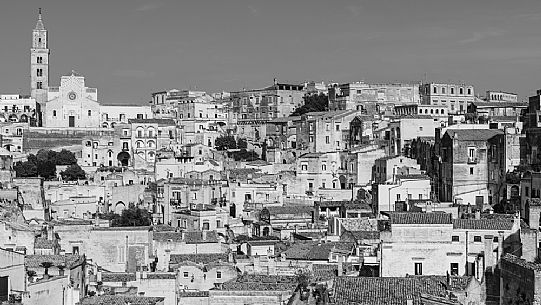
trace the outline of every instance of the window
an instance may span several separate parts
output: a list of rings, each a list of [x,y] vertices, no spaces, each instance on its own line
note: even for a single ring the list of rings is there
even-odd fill
[[[470,167],[470,175],[473,175],[474,173],[474,168],[472,167]]]
[[[451,94],[455,94],[455,92],[454,88],[452,88],[450,89],[451,93]]]
[[[92,111],[90,110],[88,110],[88,116],[91,116],[92,115]]]
[[[437,89],[435,86],[433,89],[433,93],[436,94],[437,94]]]
[[[474,242],[481,242],[481,236],[474,236]]]
[[[36,73],[37,75],[37,77],[41,77],[43,74],[43,70],[41,69],[37,69]]]
[[[459,94],[461,94],[462,95],[464,91],[463,88],[460,88],[459,90]]]
[[[79,252],[79,246],[73,246],[72,249],[72,254],[77,254],[78,256]]]
[[[42,82],[40,81],[41,82],[37,82],[37,89],[42,89]]]
[[[222,274],[221,271],[217,271],[216,273],[216,277],[217,279],[221,279],[222,278]]]
[[[53,110],[53,116],[56,117],[57,115],[57,114],[56,110]]]
[[[459,264],[457,263],[451,263],[450,266],[451,275],[458,275]]]
[[[189,273],[187,272],[183,272],[183,276],[184,278],[188,278],[189,277]]]
[[[415,266],[415,275],[422,275],[422,263],[415,263],[414,268]]]
[[[527,185],[525,188],[525,195],[528,197],[530,197],[529,187]]]
[[[301,166],[301,170],[306,171],[307,170],[307,166],[308,165],[304,164],[302,165]]]
[[[399,195],[398,193],[396,196],[397,199],[395,200],[400,201],[401,197],[400,193]]]
[[[419,200],[422,200],[423,198],[423,194],[419,194],[418,197]]]
[[[335,126],[336,130],[336,131],[340,131],[340,125],[338,124]]]
[[[326,168],[327,170],[326,164],[322,164],[322,171],[326,171]]]
[[[493,241],[497,243],[499,240],[499,238],[498,237],[495,237],[494,236]]]
[[[37,56],[37,63],[39,64],[43,63],[43,59],[40,55],[38,58]]]
[[[473,94],[470,92],[472,92],[471,88],[468,88],[467,93],[468,91],[468,95],[469,95]]]
[[[309,142],[313,142],[313,136],[310,136],[309,138]]]
[[[442,94],[446,94],[446,88],[443,87],[441,88]]]
[[[328,136],[326,136],[326,144],[329,144],[330,142],[330,137]]]
[[[475,147],[469,147],[468,150],[468,156],[471,160],[472,159],[475,157]]]
[[[423,131],[423,127],[421,126],[419,126],[419,131]]]
[[[454,236],[456,235],[452,236],[452,242],[459,242],[460,239],[459,236]]]

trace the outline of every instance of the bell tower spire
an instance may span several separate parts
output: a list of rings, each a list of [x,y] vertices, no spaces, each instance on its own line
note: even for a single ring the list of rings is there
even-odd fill
[[[48,32],[45,28],[42,17],[42,9],[39,8],[38,13],[38,17],[35,28],[33,30],[32,44],[30,57],[31,63],[30,67],[31,71],[31,96],[36,99],[36,103],[42,103],[46,101],[47,97],[47,91],[49,84],[49,59],[50,51],[48,47]]]

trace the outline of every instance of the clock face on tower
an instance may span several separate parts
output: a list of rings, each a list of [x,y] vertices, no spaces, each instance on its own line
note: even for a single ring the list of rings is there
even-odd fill
[[[68,94],[68,98],[71,100],[75,100],[76,98],[77,97],[75,92],[71,92]]]

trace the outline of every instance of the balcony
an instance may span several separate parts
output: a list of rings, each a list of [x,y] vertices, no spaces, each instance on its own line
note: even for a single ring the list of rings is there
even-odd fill
[[[479,162],[478,158],[474,157],[468,157],[468,159],[467,163],[470,164],[477,164]]]
[[[180,206],[182,203],[183,202],[179,199],[170,199],[170,205],[173,206]]]

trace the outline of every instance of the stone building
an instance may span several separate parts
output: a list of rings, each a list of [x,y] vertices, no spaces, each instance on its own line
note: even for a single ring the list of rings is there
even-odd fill
[[[505,92],[501,91],[486,91],[486,93],[485,98],[487,102],[518,102],[518,95],[514,93]]]
[[[374,103],[403,104],[418,104],[420,99],[419,96],[419,86],[416,84],[369,84],[361,82],[338,84],[329,87],[328,91],[329,99],[329,110],[360,110],[369,113],[366,102]]]
[[[432,83],[428,83],[420,85],[421,104],[426,105],[438,105],[447,107],[446,114],[466,114],[469,104],[475,101],[474,88],[472,85],[466,84],[433,83]]]
[[[490,177],[488,167],[490,146],[489,141],[493,137],[504,134],[502,130],[463,129],[465,130],[456,129],[458,130],[447,130],[441,140],[441,146],[440,155],[442,158],[439,188],[440,200],[475,206],[479,209],[485,209],[488,205],[492,204],[492,195],[489,186]]]
[[[301,116],[300,121],[296,122],[297,130],[296,141],[297,151],[297,155],[308,152],[322,153],[346,150],[349,147],[350,123],[360,112],[356,110],[339,110],[341,111],[321,112],[310,112]]]
[[[500,304],[537,304],[541,303],[541,265],[536,263],[530,262],[520,258],[512,254],[505,254],[502,259],[501,266]]]
[[[87,128],[100,128],[100,106],[97,96],[97,89],[86,87],[84,77],[79,75],[72,71],[71,75],[61,76],[60,87],[49,87],[47,91],[47,100],[42,103],[42,126],[50,128],[66,128],[70,127]]]

